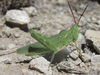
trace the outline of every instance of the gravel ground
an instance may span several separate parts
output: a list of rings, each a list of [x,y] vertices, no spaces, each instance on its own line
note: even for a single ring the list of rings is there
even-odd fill
[[[35,70],[30,70],[29,67],[29,63],[31,60],[41,56],[42,55],[31,56],[19,55],[16,53],[16,49],[23,46],[36,42],[36,40],[31,37],[29,32],[25,29],[27,29],[24,25],[20,30],[20,27],[11,27],[6,21],[4,17],[6,15],[2,15],[1,13],[0,18],[0,58],[0,75],[45,75],[44,73],[39,72]],[[62,30],[65,29],[69,29],[75,24],[73,18],[66,0],[43,0],[43,2],[38,2],[35,6],[38,12],[36,16],[30,16],[31,22],[31,23],[34,22],[36,26],[33,26],[32,28],[39,33],[45,35],[49,37],[50,36],[57,34]],[[75,16],[76,20],[78,20],[83,10],[85,9],[86,5],[88,5],[88,7],[85,12],[81,20],[80,21],[78,28],[79,34],[80,34],[85,37],[85,33],[87,29],[88,30],[100,31],[100,6],[99,1],[91,0],[69,0],[69,2],[71,6]],[[100,75],[100,69],[98,68],[93,67],[89,68],[90,61],[89,63],[89,59],[88,55],[85,59],[87,58],[87,59],[88,63],[81,63],[83,62],[82,58],[80,58],[75,55],[77,59],[77,62],[74,63],[74,71],[68,71],[68,69],[66,70],[62,64],[68,65],[70,61],[71,62],[73,62],[71,58],[68,58],[68,60],[69,62],[66,61],[60,63],[56,65],[52,65],[52,75]],[[99,53],[95,51],[94,51],[93,47],[86,46],[86,41],[84,37],[84,40],[78,42],[78,45],[81,49],[81,46],[85,45],[83,52],[84,52],[85,49],[85,54],[83,55],[87,54],[91,56],[92,56],[94,52],[95,55],[99,55]],[[71,45],[67,46],[72,50],[76,48]],[[82,67],[78,67],[80,63]],[[31,28],[31,25],[27,24],[30,25],[27,27]],[[72,63],[71,66],[73,66]],[[82,70],[82,71],[79,70],[83,69]],[[76,65],[77,63],[77,67]],[[84,66],[85,64],[85,68]],[[49,74],[45,74],[47,75]]]

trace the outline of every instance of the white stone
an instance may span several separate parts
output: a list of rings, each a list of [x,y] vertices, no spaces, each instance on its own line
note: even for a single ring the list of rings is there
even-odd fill
[[[94,67],[95,68],[100,68],[100,55],[95,55],[95,56],[91,58],[91,63]]]
[[[100,53],[100,31],[88,30],[87,30],[85,34],[85,36],[87,40],[91,40],[93,42],[93,46],[95,50],[99,53]],[[90,44],[91,44],[91,43],[90,42]]]
[[[88,54],[82,53],[81,58],[84,62],[88,62],[92,59],[91,58]]]
[[[28,24],[30,21],[30,19],[27,13],[27,12],[19,10],[10,10],[6,13],[5,18],[7,22],[8,22],[17,24],[22,25]]]
[[[7,46],[11,49],[15,47],[15,45],[11,43],[12,44],[10,44]]]
[[[77,65],[78,65],[82,62],[80,58],[75,59],[77,60],[73,60],[70,58],[69,57],[68,62],[74,63],[72,64]]]
[[[11,57],[5,56],[1,56],[0,59],[0,63],[5,62],[6,63],[10,63],[11,61]]]
[[[78,38],[76,42],[79,43],[85,43],[85,38],[84,37],[80,32],[78,35]]]
[[[83,61],[81,64],[80,62],[80,67],[86,67],[86,66]]]
[[[77,59],[79,55],[80,54],[76,51],[78,50],[74,51],[71,53],[70,52],[70,57],[73,59]]]
[[[48,71],[48,67],[50,62],[45,59],[46,58],[40,57],[35,59],[34,59],[30,61],[29,66],[30,69],[33,69],[46,74],[47,75],[51,75],[52,73],[51,66]]]
[[[34,16],[38,14],[36,13],[38,13],[36,8],[32,6],[30,7],[24,8],[24,9],[29,15],[30,16]]]
[[[4,27],[2,31],[3,32],[1,33],[7,37],[9,37],[11,35],[12,31],[12,29],[8,27]]]
[[[83,26],[87,24],[87,19],[84,17],[82,17],[79,23],[79,26]]]
[[[95,56],[91,58],[91,62],[97,64],[95,63],[100,63],[100,55],[95,55]]]
[[[17,33],[14,34],[15,38],[18,38],[20,35]]]

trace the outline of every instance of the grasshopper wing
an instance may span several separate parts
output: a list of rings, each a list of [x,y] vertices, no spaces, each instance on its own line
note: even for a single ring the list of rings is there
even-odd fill
[[[34,55],[46,53],[50,52],[50,50],[41,44],[42,43],[37,42],[36,43],[30,44],[26,46],[22,47],[18,49],[17,50],[18,55],[19,54],[23,54],[31,56]]]

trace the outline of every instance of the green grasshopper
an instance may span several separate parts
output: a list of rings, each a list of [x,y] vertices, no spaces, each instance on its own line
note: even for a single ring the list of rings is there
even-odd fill
[[[76,41],[78,38],[78,25],[80,20],[83,15],[83,14],[85,11],[87,7],[87,5],[83,12],[78,21],[78,24],[76,21],[70,5],[68,1],[68,4],[72,13],[75,23],[75,25],[74,25],[69,29],[71,30],[63,30],[58,34],[54,35],[50,37],[45,36],[40,34],[36,32],[32,29],[29,29],[29,33],[30,32],[32,37],[38,41],[38,42],[31,44],[28,45],[20,48],[18,50],[17,48],[17,53],[20,54],[24,54],[30,56],[40,54],[51,52],[53,52],[53,53],[50,64],[48,65],[50,66],[53,60],[55,54],[59,51],[63,49],[68,46],[70,42],[74,42],[76,45]],[[79,48],[76,46],[77,49],[79,53],[81,53]]]

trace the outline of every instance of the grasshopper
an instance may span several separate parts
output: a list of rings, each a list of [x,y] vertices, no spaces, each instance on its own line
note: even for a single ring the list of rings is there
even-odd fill
[[[88,5],[87,5],[79,19],[77,23],[76,21],[70,5],[68,1],[68,3],[69,7],[73,16],[75,24],[69,29],[71,30],[63,30],[59,32],[61,33],[52,36],[50,37],[45,36],[40,34],[36,32],[32,29],[29,29],[29,33],[30,32],[32,37],[38,41],[38,42],[31,44],[28,45],[20,48],[18,50],[17,48],[17,53],[20,54],[24,54],[30,56],[40,54],[51,52],[53,52],[53,53],[49,66],[51,65],[53,59],[55,54],[59,51],[63,49],[68,46],[71,42],[74,42],[76,45],[76,41],[78,38],[78,26],[79,22],[85,11]],[[82,53],[80,52],[81,50],[75,45],[77,49],[77,50],[79,53],[80,54]]]

